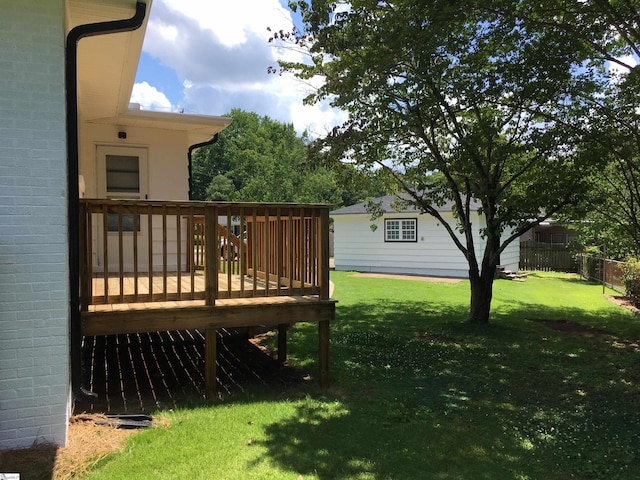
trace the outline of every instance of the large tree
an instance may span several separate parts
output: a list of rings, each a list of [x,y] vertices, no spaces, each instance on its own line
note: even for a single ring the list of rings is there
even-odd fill
[[[583,97],[586,110],[583,116],[588,120],[571,125],[584,133],[582,148],[599,154],[607,165],[590,176],[590,187],[581,208],[567,212],[567,220],[583,220],[574,223],[581,232],[581,239],[584,244],[604,246],[608,255],[618,258],[640,254],[640,110],[637,105],[640,94],[640,75],[636,66],[640,52],[640,0],[546,0],[517,4],[516,13],[537,29],[560,32],[584,44],[588,57],[607,62],[608,84],[600,95]],[[488,5],[503,16],[514,15],[514,9],[507,5]]]
[[[565,216],[566,220],[581,219],[573,224],[580,232],[579,239],[584,246],[594,245],[603,246],[610,258],[624,259],[628,255],[637,257],[640,253],[640,114],[637,104],[638,93],[627,91],[626,81],[614,77],[606,96],[598,99],[587,128],[591,133],[585,136],[585,141],[581,148],[597,153],[606,163],[601,169],[592,173],[589,179],[590,188],[586,193],[584,201],[578,208],[569,210]]]
[[[302,0],[291,5],[300,12],[305,28],[292,37],[278,31],[274,38],[309,50],[309,62],[280,64],[305,79],[321,76],[323,85],[306,99],[311,103],[330,99],[333,105],[349,113],[349,120],[324,139],[317,150],[328,158],[386,171],[421,211],[438,218],[468,262],[471,292],[469,321],[482,324],[489,321],[494,276],[502,250],[523,233],[581,198],[588,170],[595,162],[591,151],[577,148],[583,132],[572,125],[584,120],[584,100],[599,92],[604,75],[603,62],[593,58],[584,42],[560,29],[545,28],[517,14],[519,8],[503,9],[505,5],[524,8],[526,1],[397,0],[393,1],[355,0],[336,7],[335,1],[316,0],[310,4]],[[482,246],[475,243],[471,200],[479,200],[484,220],[482,227]],[[456,224],[448,223],[436,207],[452,200]]]
[[[362,169],[350,164],[345,164],[336,169],[329,170],[319,162],[309,158],[309,141],[305,135],[298,135],[291,124],[286,124],[252,112],[235,109],[228,114],[234,122],[221,133],[217,143],[195,151],[193,163],[193,198],[197,200],[226,201],[254,201],[327,203],[336,208],[386,194],[388,186],[379,172]]]
[[[193,198],[200,200],[278,202],[325,203],[340,206],[342,199],[337,174],[307,161],[307,141],[305,137],[297,135],[292,125],[283,123],[255,113],[234,109],[229,114],[233,119],[233,123],[220,134],[218,142],[213,145],[199,149],[194,155],[193,166]]]

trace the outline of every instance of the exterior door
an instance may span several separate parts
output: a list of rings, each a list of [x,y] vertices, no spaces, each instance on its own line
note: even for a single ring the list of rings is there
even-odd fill
[[[98,180],[97,191],[100,198],[144,200],[148,198],[148,153],[146,148],[112,146],[97,146],[97,176]],[[137,267],[139,272],[148,271],[148,226],[145,218],[138,218],[136,226],[132,215],[122,215],[122,253],[120,253],[119,224],[118,214],[110,214],[107,220],[107,231],[108,271],[113,272],[119,271],[121,254],[125,273],[134,271],[133,237],[137,235],[138,263]],[[96,264],[99,270],[103,270],[103,251],[104,241],[103,222],[98,221],[98,256]]]

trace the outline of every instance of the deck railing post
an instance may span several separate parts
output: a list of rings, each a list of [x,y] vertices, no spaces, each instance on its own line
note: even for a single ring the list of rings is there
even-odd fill
[[[329,208],[324,208],[321,213],[321,225],[320,230],[321,246],[319,258],[320,278],[320,299],[324,300],[329,299]]]
[[[91,214],[86,204],[81,200],[79,204],[79,256],[80,268],[79,272],[80,276],[80,306],[82,311],[87,311],[92,297],[91,256],[92,254],[91,249],[90,218]]]
[[[217,207],[214,205],[207,205],[205,208],[205,227],[204,231],[205,255],[205,304],[209,306],[214,306],[218,291],[218,280],[219,256],[217,244],[218,234],[218,224]]]

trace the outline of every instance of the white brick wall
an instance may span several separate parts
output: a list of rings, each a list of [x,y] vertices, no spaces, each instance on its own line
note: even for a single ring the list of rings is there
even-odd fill
[[[63,0],[0,0],[0,398],[0,449],[28,446],[35,442],[65,443],[69,408],[69,325],[66,217],[66,179]]]

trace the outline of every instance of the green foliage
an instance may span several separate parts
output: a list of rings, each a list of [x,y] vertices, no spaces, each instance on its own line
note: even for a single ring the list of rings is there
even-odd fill
[[[395,180],[396,188],[408,192],[413,205],[438,219],[468,261],[473,294],[470,320],[488,322],[492,278],[501,252],[509,243],[545,219],[580,201],[592,168],[599,159],[592,150],[579,148],[585,133],[573,126],[587,121],[592,96],[600,94],[606,83],[603,58],[594,58],[583,40],[540,20],[550,7],[562,8],[551,1],[533,6],[527,1],[417,2],[409,0],[390,2],[353,1],[339,9],[332,0],[308,2],[303,0],[294,3],[303,17],[305,32],[294,37],[276,38],[309,47],[309,63],[281,63],[282,68],[294,71],[300,78],[323,77],[323,85],[306,99],[311,103],[330,99],[333,105],[348,112],[349,120],[320,142],[315,150],[326,156],[364,168],[380,168]],[[483,245],[473,239],[477,221],[470,200],[479,201],[486,226],[482,229]],[[449,223],[435,207],[452,202],[456,224]],[[589,38],[606,30],[589,31]]]
[[[584,193],[584,205],[566,214],[570,220],[584,220],[575,224],[580,228],[582,245],[605,245],[608,257],[622,260],[628,255],[637,256],[640,251],[640,189],[640,112],[637,108],[637,99],[640,92],[640,78],[634,68],[640,46],[640,31],[636,20],[640,5],[639,0],[602,2],[594,2],[546,0],[542,2],[529,3],[527,16],[534,22],[562,32],[568,36],[582,41],[590,58],[608,61],[607,82],[599,94],[592,93],[585,108],[579,111],[573,126],[584,132],[581,149],[601,158],[603,165],[587,178],[590,185]]]
[[[640,260],[633,258],[627,258],[626,262],[622,263],[622,280],[625,287],[626,295],[632,302],[635,306],[640,307]]]
[[[293,479],[441,479],[636,479],[640,448],[638,399],[640,395],[639,361],[636,340],[640,335],[640,323],[633,314],[603,299],[601,286],[583,282],[572,274],[532,273],[525,282],[495,281],[495,317],[491,325],[464,324],[469,282],[445,283],[356,277],[346,272],[332,272],[338,304],[331,334],[331,389],[319,392],[314,381],[297,389],[244,384],[245,392],[194,408],[178,408],[161,414],[168,424],[132,436],[125,450],[101,462],[88,478]],[[298,324],[289,334],[290,364],[313,376],[317,369],[317,325]]]
[[[358,172],[353,168],[346,167],[336,172],[308,160],[308,143],[305,136],[299,137],[291,124],[285,124],[257,114],[235,109],[229,114],[234,122],[221,133],[217,144],[199,149],[193,156],[193,197],[197,200],[316,203],[326,203],[338,208],[345,202],[355,203],[365,196],[378,193],[381,189],[374,183],[375,176]]]
[[[591,188],[585,194],[585,203],[582,211],[567,213],[575,218],[582,217],[583,221],[575,223],[580,233],[578,240],[583,245],[605,245],[607,257],[619,260],[623,259],[630,255],[634,256],[640,253],[640,192],[638,188],[640,180],[640,150],[632,153],[633,157],[625,160],[610,153],[606,156],[611,159],[609,164],[599,172],[590,177]]]

